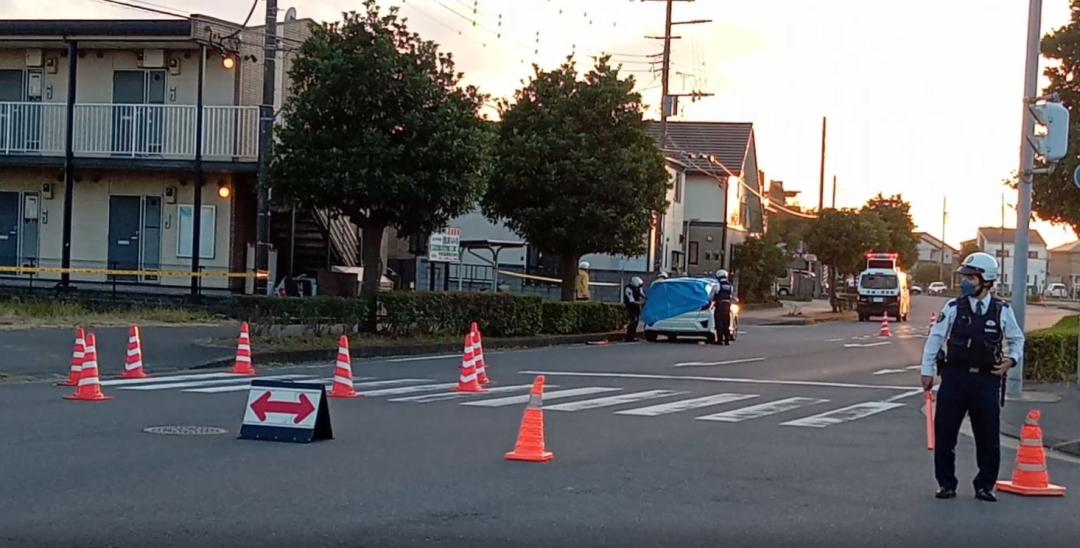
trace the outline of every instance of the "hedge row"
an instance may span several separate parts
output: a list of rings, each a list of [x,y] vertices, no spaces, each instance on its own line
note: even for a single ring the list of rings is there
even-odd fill
[[[465,333],[472,322],[477,322],[485,335],[497,337],[521,337],[548,334],[604,333],[624,329],[626,314],[622,306],[602,303],[571,303],[547,302],[537,297],[482,293],[452,293],[390,292],[379,295],[377,311],[379,331],[393,337],[454,335]],[[328,297],[292,298],[245,296],[234,299],[231,312],[234,317],[251,322],[256,330],[264,332],[274,326],[299,325],[316,334],[321,334],[336,326],[342,326],[351,331],[359,331],[370,309],[365,300]]]
[[[1051,328],[1027,334],[1025,349],[1024,378],[1033,382],[1061,383],[1075,381],[1077,368],[1077,346],[1080,333],[1076,317],[1066,317]]]

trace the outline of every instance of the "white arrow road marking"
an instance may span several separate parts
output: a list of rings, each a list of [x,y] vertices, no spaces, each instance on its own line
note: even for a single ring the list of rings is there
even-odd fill
[[[731,365],[745,363],[761,362],[766,359],[763,357],[756,357],[754,358],[749,358],[712,362],[683,362],[674,364],[674,367],[701,367],[712,366]]]

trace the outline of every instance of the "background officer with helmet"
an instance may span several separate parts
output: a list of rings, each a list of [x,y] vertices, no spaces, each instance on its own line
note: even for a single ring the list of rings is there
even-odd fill
[[[626,342],[635,342],[638,324],[641,318],[643,304],[645,299],[644,282],[640,277],[635,276],[631,278],[630,282],[625,287],[623,293],[623,302],[627,311],[627,329],[625,338]]]
[[[924,348],[922,364],[922,386],[927,392],[933,388],[935,365],[942,380],[938,393],[935,420],[935,474],[939,487],[935,497],[942,499],[955,498],[958,480],[955,475],[955,449],[958,433],[965,414],[969,416],[975,440],[978,472],[973,482],[976,499],[992,502],[996,500],[993,491],[1000,465],[999,421],[1000,407],[1004,402],[1002,388],[1006,372],[1023,358],[1024,336],[1009,305],[992,295],[991,289],[998,277],[998,263],[990,254],[978,252],[968,256],[957,271],[961,276],[961,298],[948,301],[938,323],[933,327]]]
[[[734,289],[728,278],[728,271],[721,269],[715,273],[719,285],[713,298],[715,303],[714,316],[717,333],[717,344],[725,345],[729,345],[731,340],[731,308],[733,292]]]

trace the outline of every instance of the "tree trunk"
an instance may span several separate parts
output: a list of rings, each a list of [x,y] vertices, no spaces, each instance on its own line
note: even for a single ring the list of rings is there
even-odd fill
[[[562,254],[560,257],[560,276],[562,280],[561,291],[561,301],[575,301],[578,258],[575,254]]]
[[[376,299],[381,279],[384,269],[381,254],[382,243],[386,225],[378,222],[370,222],[362,226],[361,242],[362,254],[363,278],[361,288],[361,297],[370,300]]]

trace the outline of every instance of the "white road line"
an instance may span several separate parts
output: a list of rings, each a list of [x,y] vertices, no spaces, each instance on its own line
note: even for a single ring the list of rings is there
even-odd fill
[[[449,355],[422,356],[402,358],[398,358],[386,360],[388,362],[395,363],[408,362],[432,360],[437,360],[455,358],[461,359],[462,355],[460,354],[453,354]]]
[[[526,391],[532,388],[532,384],[524,384],[489,388],[484,393],[471,393],[453,392],[434,394],[428,394],[391,399],[387,401],[396,402],[431,403],[431,402],[451,400],[472,397],[481,397],[486,394],[491,394],[511,392]]]
[[[187,388],[182,390],[183,392],[198,393],[219,393],[234,392],[250,390],[250,380],[294,380],[298,382],[306,382],[308,375],[275,375],[277,376],[250,377],[243,379],[243,384],[235,384],[224,386],[217,386],[206,388]],[[156,386],[141,386],[125,388],[129,390],[154,390],[163,388]],[[180,388],[176,385],[163,387],[166,388]],[[194,386],[199,386],[199,383],[189,383]],[[177,383],[180,384],[188,384],[186,383]]]
[[[115,386],[132,385],[152,383],[189,380],[209,379],[216,378],[247,378],[246,376],[229,373],[207,373],[205,374],[193,374],[152,377],[140,379],[118,379],[102,380],[100,384],[103,386]]]
[[[882,401],[891,403],[917,395],[923,394],[923,389],[919,388],[915,388],[905,393],[890,397]],[[933,390],[936,392],[937,388],[936,385]]]
[[[922,366],[921,364],[914,364],[916,365],[911,365],[906,367],[905,369],[908,370],[920,370]]]
[[[826,339],[825,342],[840,342],[844,340],[843,338],[834,338],[830,339]]]
[[[854,343],[844,344],[844,348],[869,348],[881,346],[888,345],[892,344],[891,341],[881,341],[883,342],[869,343],[862,344]]]
[[[782,426],[790,426],[822,428],[841,423],[853,421],[903,406],[904,404],[882,401],[870,401],[856,404],[816,415],[810,416],[795,420],[781,423]]]
[[[714,421],[735,423],[789,411],[806,406],[825,403],[830,400],[804,397],[793,397],[774,401],[715,414],[696,417],[696,420]]]
[[[374,379],[373,377],[354,377],[353,382],[354,388],[366,388],[410,384],[428,382],[432,382],[432,379],[419,379],[411,378],[383,380],[371,382],[359,382],[362,381],[368,381]],[[315,380],[309,382],[314,382],[329,385],[333,385],[334,377]]]
[[[577,371],[553,371],[525,370],[518,374],[534,375],[604,378],[616,378],[658,380],[672,380],[718,382],[753,384],[826,387],[833,388],[849,388],[899,390],[905,391],[910,390],[912,386],[880,385],[830,382],[818,381],[800,381],[746,378],[695,376],[625,373],[581,372]]]
[[[601,398],[572,402],[543,407],[547,411],[575,411],[593,409],[631,403],[644,400],[683,394],[687,392],[668,390],[651,390],[640,392],[627,394],[623,394]]]
[[[620,391],[620,388],[608,387],[584,387],[551,392],[547,392],[542,396],[545,402],[551,400],[577,396]],[[460,405],[466,406],[489,407],[498,407],[514,405],[519,405],[527,403],[529,399],[530,395],[520,395],[486,400],[465,402]]]
[[[371,397],[399,395],[449,389],[449,388],[457,386],[457,382],[453,383],[446,383],[422,385],[394,388],[383,389],[363,392],[366,397]]]
[[[680,412],[754,398],[759,395],[751,394],[722,393],[713,395],[651,406],[620,411],[614,413],[620,415],[645,416],[651,417]]]
[[[674,367],[698,367],[715,366],[730,365],[746,363],[760,362],[765,360],[764,356],[763,357],[749,358],[714,362],[683,362],[674,364]]]
[[[873,373],[874,376],[889,374],[905,373],[909,370],[905,369],[881,369],[874,372]]]

